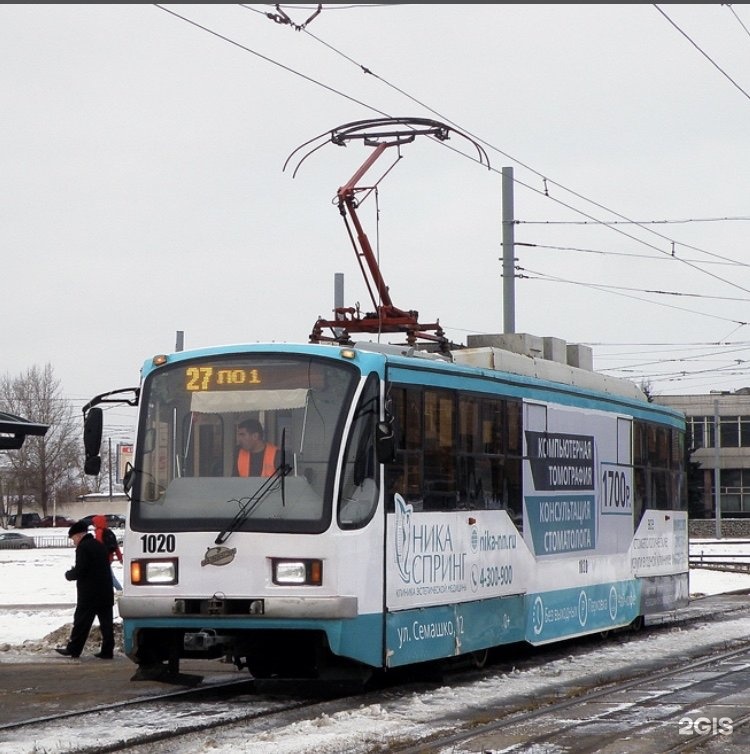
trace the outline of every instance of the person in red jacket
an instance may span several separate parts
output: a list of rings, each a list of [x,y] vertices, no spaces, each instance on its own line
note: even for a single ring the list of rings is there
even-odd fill
[[[102,515],[95,515],[92,519],[92,523],[95,528],[94,537],[107,548],[110,565],[112,572],[112,583],[115,590],[122,591],[122,586],[119,582],[111,566],[112,562],[116,559],[121,563],[123,562],[123,556],[115,535],[107,525],[106,517]]]

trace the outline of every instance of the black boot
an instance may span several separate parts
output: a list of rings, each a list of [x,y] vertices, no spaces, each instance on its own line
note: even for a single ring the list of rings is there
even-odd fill
[[[68,647],[55,647],[55,651],[61,655],[68,657],[75,658],[79,657],[78,653],[74,655]]]

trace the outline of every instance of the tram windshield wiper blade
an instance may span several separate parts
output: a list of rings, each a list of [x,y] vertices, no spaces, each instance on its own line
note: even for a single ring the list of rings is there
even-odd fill
[[[276,486],[276,482],[281,480],[282,484],[285,477],[292,470],[291,466],[282,462],[277,466],[272,475],[267,478],[258,490],[243,503],[237,513],[227,527],[218,534],[215,540],[215,544],[222,544],[228,539],[232,532],[236,531],[258,506]]]
[[[281,437],[280,460],[280,468],[287,468],[287,472],[281,475],[281,499],[282,507],[285,507],[285,476],[289,473],[290,467],[288,469],[285,461],[286,455],[285,438],[286,432],[286,428],[283,428]]]

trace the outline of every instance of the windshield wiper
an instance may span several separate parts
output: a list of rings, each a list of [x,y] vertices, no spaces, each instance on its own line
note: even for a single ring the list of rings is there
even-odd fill
[[[291,467],[286,464],[285,459],[286,455],[285,446],[285,438],[286,428],[282,428],[280,456],[280,468],[287,468],[287,471],[281,477],[281,499],[282,507],[285,507],[285,476],[291,471]]]
[[[283,481],[286,475],[290,473],[292,469],[291,465],[286,464],[282,461],[271,476],[266,479],[259,489],[242,504],[239,510],[228,526],[219,533],[215,540],[215,544],[222,544],[228,539],[232,532],[236,531],[276,486],[276,483],[281,479],[282,500],[283,498]]]

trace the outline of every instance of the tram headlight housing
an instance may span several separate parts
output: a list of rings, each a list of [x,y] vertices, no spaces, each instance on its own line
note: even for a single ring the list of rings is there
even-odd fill
[[[318,586],[322,585],[322,559],[288,559],[272,558],[272,582],[277,585],[303,585]]]
[[[178,583],[178,566],[177,559],[170,558],[168,559],[142,559],[132,560],[130,564],[130,573],[131,583],[135,585],[173,585]]]

